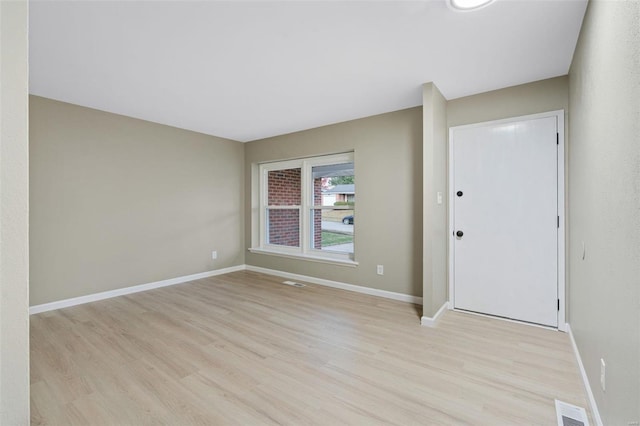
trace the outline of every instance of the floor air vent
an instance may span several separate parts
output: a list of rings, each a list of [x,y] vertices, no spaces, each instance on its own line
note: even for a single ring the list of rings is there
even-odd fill
[[[305,284],[299,283],[292,281],[284,281],[283,284],[295,287],[305,287]]]
[[[584,408],[580,407],[557,400],[555,400],[558,426],[589,426],[586,412]]]

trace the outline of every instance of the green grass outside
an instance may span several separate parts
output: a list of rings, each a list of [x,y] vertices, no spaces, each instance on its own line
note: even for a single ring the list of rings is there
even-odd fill
[[[351,243],[353,242],[353,235],[349,235],[331,232],[326,231],[322,231],[322,247],[325,247],[335,245]]]

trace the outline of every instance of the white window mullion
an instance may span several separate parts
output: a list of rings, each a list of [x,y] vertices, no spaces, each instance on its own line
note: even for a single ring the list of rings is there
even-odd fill
[[[309,166],[307,161],[303,161],[301,172],[301,197],[302,197],[300,213],[301,218],[300,222],[301,226],[301,248],[303,253],[308,253],[309,249],[309,235],[310,231],[309,222],[309,183],[311,176],[311,167]]]
[[[267,176],[268,170],[261,165],[260,181],[259,186],[260,184],[259,210],[260,209],[259,215],[260,225],[260,234],[259,239],[260,243],[260,247],[264,247],[266,243],[267,221],[266,205],[267,191]]]
[[[295,209],[299,209],[302,207],[299,205],[278,205],[276,206],[268,206],[267,209],[270,210],[282,210]]]

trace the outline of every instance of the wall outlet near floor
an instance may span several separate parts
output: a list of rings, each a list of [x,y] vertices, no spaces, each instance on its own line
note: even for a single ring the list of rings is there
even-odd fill
[[[380,275],[384,275],[384,266],[382,265],[377,265],[377,274]]]
[[[600,363],[600,382],[602,390],[605,391],[606,389],[606,384],[605,386],[606,380],[606,365],[604,359],[601,358]]]
[[[213,260],[217,259],[218,256],[217,251],[212,251],[211,253],[211,257]]]

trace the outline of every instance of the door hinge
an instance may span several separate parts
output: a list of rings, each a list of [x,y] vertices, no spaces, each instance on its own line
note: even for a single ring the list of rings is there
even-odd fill
[[[559,144],[559,133],[556,133],[556,140],[558,146]]]
[[[557,227],[559,230],[560,221],[559,216],[557,216]]]
[[[557,309],[559,312],[560,308],[560,301],[561,300],[557,299]]]

